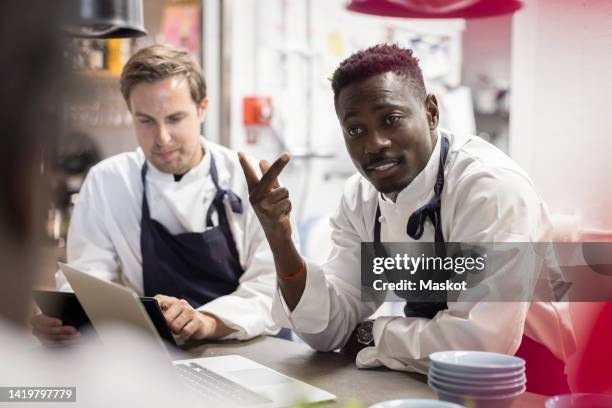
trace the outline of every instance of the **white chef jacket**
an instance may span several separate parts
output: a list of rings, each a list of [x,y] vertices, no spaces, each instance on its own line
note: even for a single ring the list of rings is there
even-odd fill
[[[172,174],[163,173],[150,164],[146,175],[147,193],[151,217],[161,223],[173,234],[204,231],[206,227],[206,212],[214,199],[216,190],[209,173],[212,153],[217,167],[220,188],[230,189],[242,199],[243,211],[240,215],[233,212],[225,196],[224,201],[230,226],[244,272],[235,291],[201,306],[198,310],[214,315],[234,330],[227,338],[246,339],[262,334],[273,334],[279,331],[271,318],[270,311],[275,283],[275,269],[271,252],[263,231],[248,200],[248,188],[236,152],[201,138],[207,152],[201,161],[177,182]],[[134,152],[123,153],[104,160],[91,168],[82,187],[72,215],[67,242],[67,261],[74,267],[103,279],[119,282],[131,288],[139,295],[143,295],[143,278],[140,239],[143,188],[141,178],[141,169],[145,159],[143,151],[139,148]],[[58,290],[69,290],[70,286],[62,272],[56,272],[56,282]],[[253,162],[253,168],[260,168]]]
[[[272,312],[275,319],[281,326],[290,328],[315,349],[326,351],[337,349],[345,344],[357,324],[372,315],[383,302],[361,302],[360,297],[360,243],[373,241],[376,207],[380,206],[381,242],[413,242],[406,232],[407,221],[411,214],[433,198],[439,163],[441,138],[439,131],[437,141],[427,165],[408,186],[398,194],[396,202],[386,199],[361,175],[356,174],[347,181],[339,208],[331,220],[333,248],[328,260],[320,266],[308,261],[305,289],[297,307],[290,313],[278,289],[275,295]],[[448,302],[448,310],[441,311],[432,319],[397,316],[383,316],[376,319],[373,328],[375,347],[366,347],[358,353],[356,362],[359,367],[387,366],[392,369],[427,373],[429,353],[445,350],[479,350],[515,354],[524,333],[548,346],[557,357],[563,359],[573,351],[573,337],[565,304],[516,302],[473,302]],[[449,152],[444,170],[445,182],[441,197],[441,223],[446,242],[540,242],[549,239],[550,226],[545,205],[536,192],[530,179],[512,160],[495,147],[478,137],[452,135],[446,132],[449,137]],[[518,270],[529,266],[530,259],[513,256],[499,273],[516,286],[524,276]],[[421,242],[434,242],[434,227],[427,221]]]

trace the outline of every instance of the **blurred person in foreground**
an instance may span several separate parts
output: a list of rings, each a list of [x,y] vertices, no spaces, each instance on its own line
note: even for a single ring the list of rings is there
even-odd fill
[[[88,407],[167,407],[173,404],[180,406],[187,401],[173,373],[173,368],[157,345],[126,328],[116,328],[116,341],[112,347],[104,347],[50,350],[39,345],[27,330],[32,305],[31,290],[37,275],[36,267],[47,187],[41,169],[41,159],[46,149],[51,148],[59,130],[60,107],[58,103],[66,85],[59,26],[70,3],[41,0],[28,1],[28,9],[25,13],[23,2],[10,0],[0,2],[0,37],[4,41],[10,38],[10,44],[3,46],[0,55],[0,79],[4,96],[0,100],[0,149],[4,155],[0,163],[0,257],[2,261],[0,292],[0,387],[76,387],[76,402],[65,403],[61,406]],[[4,400],[0,406],[16,406],[15,401]],[[23,406],[34,406],[23,400]]]
[[[265,174],[260,180],[247,162],[243,160],[243,169],[249,185],[251,201],[263,226],[274,255],[279,289],[273,305],[273,316],[281,326],[293,329],[304,341],[317,350],[329,351],[340,348],[356,356],[356,364],[361,368],[384,366],[392,369],[427,373],[430,353],[447,350],[478,350],[520,355],[528,348],[528,354],[547,357],[545,373],[528,373],[528,384],[534,392],[554,393],[567,391],[562,363],[573,350],[573,333],[565,305],[548,302],[500,301],[495,298],[473,297],[468,301],[425,303],[406,302],[403,316],[383,316],[367,321],[384,301],[361,301],[361,242],[463,242],[468,243],[527,242],[545,242],[549,239],[550,227],[547,210],[528,175],[504,153],[478,137],[456,134],[438,127],[439,113],[436,97],[426,92],[421,70],[411,50],[392,45],[378,45],[354,54],[342,62],[333,74],[334,105],[348,152],[358,172],[346,182],[342,199],[331,221],[333,248],[328,260],[322,266],[303,260],[291,240],[291,226],[288,220],[291,209],[288,191],[275,180],[290,158],[284,154],[271,166],[264,162],[259,165]],[[494,274],[503,279],[504,287],[520,293],[528,286],[529,270],[539,270],[541,260],[524,251],[499,257],[505,261]],[[549,383],[533,387],[543,375]]]
[[[203,138],[200,131],[208,110],[207,86],[203,73],[193,58],[186,50],[169,45],[158,44],[139,49],[124,66],[119,85],[132,118],[139,147],[136,151],[118,154],[99,163],[90,170],[82,186],[71,218],[67,241],[67,260],[70,265],[96,277],[125,285],[141,296],[155,296],[159,301],[170,330],[183,339],[247,339],[264,334],[276,334],[279,330],[272,320],[270,312],[275,280],[274,264],[263,231],[249,202],[247,187],[235,152]],[[32,321],[34,333],[45,341],[63,341],[78,335],[74,327],[62,325],[60,320],[39,314]],[[70,285],[59,270],[56,275],[57,290],[70,290]]]

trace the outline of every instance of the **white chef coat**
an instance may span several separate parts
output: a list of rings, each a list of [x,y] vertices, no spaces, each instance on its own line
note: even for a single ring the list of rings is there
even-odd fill
[[[333,248],[328,260],[320,266],[308,261],[305,289],[297,307],[290,313],[278,289],[275,295],[272,312],[275,319],[281,326],[291,328],[313,348],[325,351],[336,349],[344,345],[356,325],[376,311],[382,302],[361,302],[360,297],[360,243],[373,241],[376,207],[380,206],[381,242],[413,242],[406,232],[407,221],[412,213],[432,199],[439,163],[441,138],[439,134],[430,160],[412,183],[399,193],[395,202],[383,198],[370,182],[357,173],[347,181],[339,208],[331,220]],[[361,367],[387,366],[392,369],[427,373],[428,356],[431,352],[454,349],[491,351],[514,354],[520,345],[523,332],[548,346],[555,355],[563,359],[572,352],[573,338],[566,305],[554,303],[500,302],[474,302],[448,302],[448,309],[440,312],[432,319],[397,316],[377,317],[373,329],[375,347],[364,348],[357,356],[357,365]],[[441,223],[446,242],[541,242],[549,239],[550,226],[545,205],[536,192],[530,179],[512,160],[495,147],[478,137],[452,135],[448,131],[450,146],[445,168],[445,184],[441,196]],[[498,274],[520,288],[525,275],[518,271],[531,266],[532,257],[517,256],[510,259]],[[434,242],[434,227],[427,221],[421,242]]]
[[[209,173],[212,153],[217,167],[220,187],[230,189],[242,199],[243,211],[240,215],[233,212],[225,196],[224,201],[230,226],[244,272],[235,291],[201,306],[198,310],[214,315],[234,330],[227,338],[246,339],[262,334],[276,334],[278,330],[271,317],[270,311],[275,283],[275,269],[271,252],[262,229],[248,199],[248,188],[236,152],[201,138],[207,151],[202,160],[177,182],[172,174],[163,173],[150,164],[146,177],[148,202],[152,218],[164,225],[172,234],[204,231],[206,227],[206,213],[217,192]],[[81,270],[103,279],[119,282],[131,288],[139,295],[143,295],[142,257],[140,244],[142,196],[141,168],[146,157],[139,147],[135,152],[123,153],[104,160],[91,168],[82,187],[72,215],[67,242],[67,262]],[[70,286],[62,272],[56,272],[57,289],[69,290]],[[255,162],[253,168],[259,168]]]

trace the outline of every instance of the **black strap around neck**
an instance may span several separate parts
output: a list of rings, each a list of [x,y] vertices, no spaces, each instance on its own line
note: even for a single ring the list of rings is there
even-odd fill
[[[434,197],[427,203],[415,211],[409,218],[406,229],[409,236],[417,241],[422,237],[425,222],[429,218],[434,226],[435,232],[435,242],[444,243],[444,238],[441,223],[440,211],[441,209],[441,195],[444,185],[444,167],[447,157],[449,149],[449,141],[445,136],[441,136],[441,148],[439,164],[436,182],[434,189]],[[380,206],[377,205],[374,229],[374,242],[381,242],[381,226],[380,219],[381,215]]]
[[[434,188],[434,197],[427,203],[415,211],[409,218],[406,229],[408,235],[413,239],[418,240],[422,237],[424,230],[424,225],[427,219],[430,219],[435,229],[435,242],[444,242],[444,238],[441,223],[441,196],[445,181],[444,176],[444,167],[448,153],[449,147],[449,140],[445,137],[441,135],[441,150],[438,170],[436,182]]]

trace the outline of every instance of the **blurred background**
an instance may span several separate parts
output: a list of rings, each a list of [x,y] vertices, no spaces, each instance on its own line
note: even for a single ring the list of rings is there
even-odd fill
[[[612,1],[549,0],[351,0],[143,0],[145,37],[116,39],[70,39],[64,51],[75,73],[75,92],[66,92],[59,102],[65,129],[52,148],[47,168],[53,187],[45,224],[46,247],[39,286],[53,287],[56,261],[65,257],[65,240],[72,207],[88,168],[110,155],[138,148],[131,117],[119,91],[119,76],[124,63],[137,48],[156,42],[166,42],[188,48],[201,64],[207,77],[210,103],[203,133],[207,139],[270,161],[286,150],[293,156],[283,175],[283,183],[290,189],[304,256],[323,261],[330,246],[328,220],[338,204],[345,180],[356,171],[347,155],[335,113],[329,78],[339,62],[357,50],[385,42],[412,48],[420,59],[428,91],[437,95],[441,105],[441,126],[454,132],[479,135],[510,155],[529,173],[553,214],[557,241],[612,240],[612,86]]]

